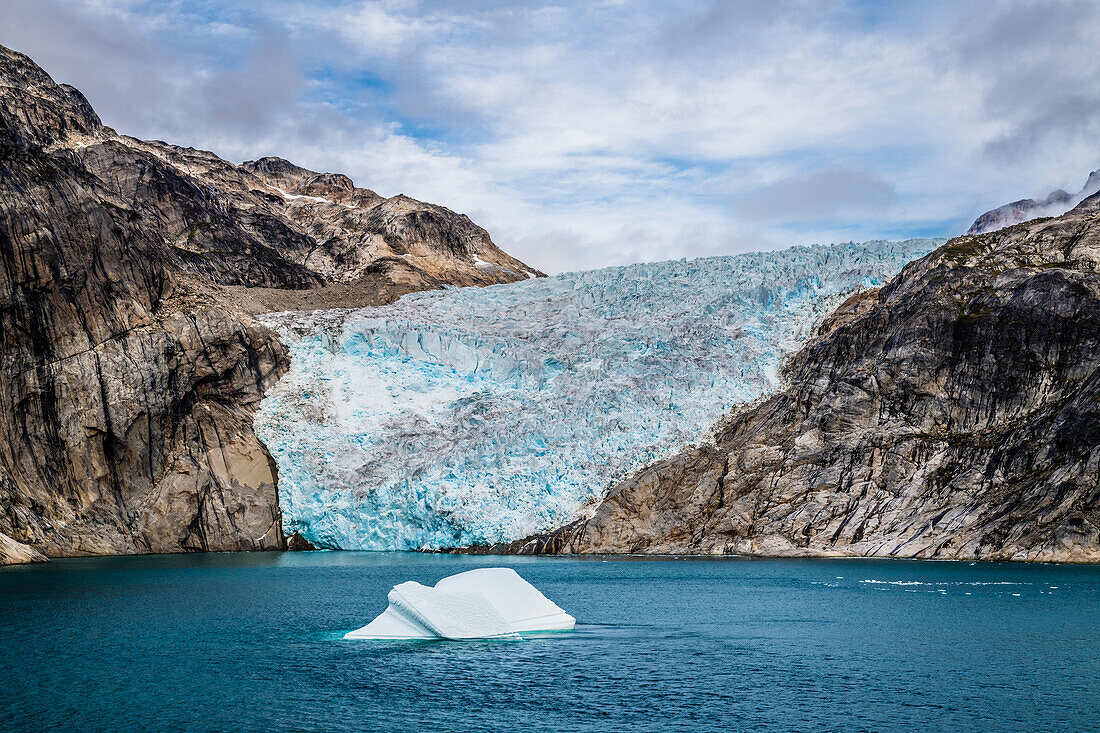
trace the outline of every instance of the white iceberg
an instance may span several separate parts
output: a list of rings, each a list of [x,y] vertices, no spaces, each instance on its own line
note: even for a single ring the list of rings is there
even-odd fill
[[[344,639],[487,639],[520,640],[520,632],[560,631],[573,629],[576,620],[510,568],[484,568],[464,572],[441,579],[433,588],[410,580],[395,586],[388,594],[389,607],[367,625],[345,635]]]

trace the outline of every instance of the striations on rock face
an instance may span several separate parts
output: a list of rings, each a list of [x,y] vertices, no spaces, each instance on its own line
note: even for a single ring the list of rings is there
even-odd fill
[[[401,196],[385,199],[337,174],[318,174],[270,157],[237,167],[208,152],[126,137],[102,125],[86,99],[74,88],[57,84],[26,56],[0,46],[0,399],[0,564],[69,555],[283,548],[274,463],[252,430],[252,416],[264,394],[288,367],[287,353],[273,333],[247,315],[261,311],[390,302],[406,292],[449,284],[484,285],[540,275],[497,249],[485,231],[460,214]]]
[[[1100,561],[1100,195],[1094,195],[1062,218],[1022,224],[989,235],[960,237],[910,265],[877,293],[852,298],[785,367],[785,387],[764,402],[741,408],[716,429],[714,445],[687,451],[638,472],[614,488],[591,517],[542,536],[479,550],[520,553],[659,553],[1010,559],[1040,561]]]

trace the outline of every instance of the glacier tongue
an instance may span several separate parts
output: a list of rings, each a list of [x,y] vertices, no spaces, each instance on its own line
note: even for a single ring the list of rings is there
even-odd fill
[[[358,310],[275,314],[265,317],[291,348],[292,367],[264,401],[256,417],[256,429],[277,462],[285,527],[322,547],[374,550],[424,549],[510,540],[574,520],[620,477],[683,445],[708,438],[710,429],[731,407],[775,389],[781,360],[810,337],[813,324],[853,288],[876,286],[941,241],[911,240],[808,247],[727,257],[633,265],[482,288],[449,289],[408,295],[388,306]]]

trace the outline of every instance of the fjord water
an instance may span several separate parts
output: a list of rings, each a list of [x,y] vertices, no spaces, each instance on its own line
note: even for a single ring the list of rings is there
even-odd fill
[[[145,730],[687,730],[735,729],[776,730],[1096,730],[1100,715],[1100,567],[860,560],[632,559],[490,558],[393,553],[259,553],[76,559],[0,570],[0,727],[10,729]],[[491,565],[509,565],[578,619],[578,631],[509,642],[370,642],[339,638],[384,610],[390,586],[409,579],[429,584],[450,573]]]

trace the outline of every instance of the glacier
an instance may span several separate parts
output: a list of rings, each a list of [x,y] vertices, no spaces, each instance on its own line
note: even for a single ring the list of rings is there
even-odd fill
[[[291,368],[262,402],[254,426],[277,463],[284,527],[320,547],[367,550],[420,550],[506,541],[562,525],[587,514],[619,478],[682,447],[710,439],[712,427],[731,409],[776,389],[782,359],[810,338],[816,323],[850,292],[879,285],[944,240],[918,239],[794,247],[780,251],[614,267],[481,288],[454,288],[410,294],[385,307],[271,314],[260,319],[275,329],[291,351]]]

